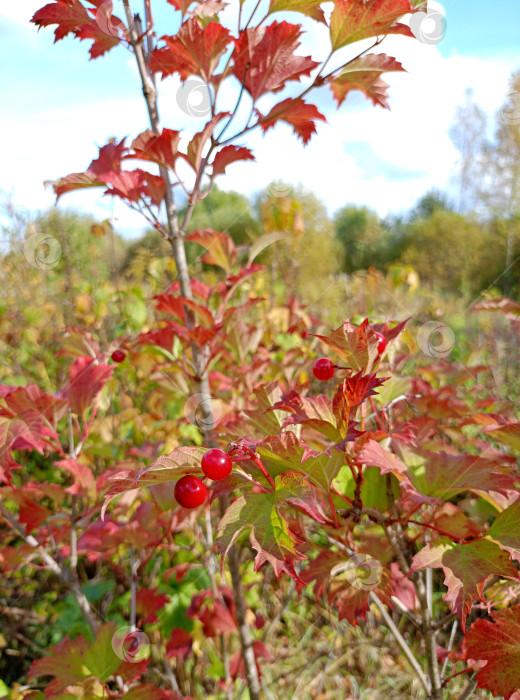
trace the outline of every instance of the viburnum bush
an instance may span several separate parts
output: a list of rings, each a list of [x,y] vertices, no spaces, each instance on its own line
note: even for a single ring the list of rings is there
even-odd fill
[[[238,143],[247,132],[286,121],[306,145],[323,116],[309,100],[315,88],[330,87],[339,106],[351,90],[361,90],[376,105],[387,107],[386,86],[380,73],[404,69],[393,57],[371,51],[390,33],[413,37],[402,17],[427,7],[407,0],[336,0],[327,16],[315,0],[271,0],[271,4],[167,1],[178,32],[162,36],[153,19],[151,0],[145,0],[142,16],[125,0],[123,18],[114,17],[110,1],[59,0],[37,11],[32,21],[39,27],[54,25],[56,41],[69,35],[91,41],[91,59],[122,45],[135,55],[150,120],[149,128],[128,141],[111,140],[85,170],[54,182],[56,195],[97,186],[140,212],[170,242],[178,277],[153,299],[156,322],[138,334],[102,342],[77,326],[67,329],[59,356],[68,364],[68,379],[51,394],[35,386],[0,386],[2,548],[0,555],[5,577],[31,577],[42,589],[31,592],[62,610],[50,630],[40,630],[34,645],[44,653],[29,667],[28,685],[17,689],[15,697],[173,699],[191,692],[199,697],[233,697],[244,677],[251,700],[269,696],[261,665],[273,662],[262,613],[247,608],[251,570],[291,581],[296,596],[312,586],[316,606],[324,604],[353,626],[363,625],[368,615],[391,633],[423,698],[451,697],[462,673],[472,677],[460,697],[467,698],[477,685],[509,700],[520,688],[520,576],[520,508],[517,452],[520,426],[511,408],[491,395],[489,367],[452,365],[444,359],[413,365],[413,338],[406,321],[375,323],[353,318],[330,332],[292,298],[276,315],[255,292],[264,268],[256,260],[273,236],[262,237],[247,251],[223,231],[200,230],[187,234],[192,213],[218,176],[235,162],[254,159],[253,152]],[[180,132],[160,126],[157,79],[175,75],[184,89],[193,77],[208,90],[207,122],[183,145]],[[299,52],[301,26],[280,18],[279,12],[301,13],[316,22],[329,37],[319,62]],[[216,271],[216,284],[190,277],[185,246],[202,248],[201,261]],[[201,641],[194,629],[216,642],[207,653],[212,673],[197,672]],[[179,211],[174,197],[175,188],[184,190],[187,204]],[[176,606],[172,593],[190,596],[189,604]]]

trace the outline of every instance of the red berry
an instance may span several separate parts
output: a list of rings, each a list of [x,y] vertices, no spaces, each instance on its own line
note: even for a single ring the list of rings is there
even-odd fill
[[[224,479],[229,475],[232,469],[232,461],[229,455],[224,451],[218,448],[214,448],[207,451],[203,456],[201,462],[201,466],[204,473],[207,477],[215,481]]]
[[[313,369],[313,373],[316,379],[321,381],[325,381],[329,380],[333,377],[335,373],[335,369],[332,361],[327,358],[319,358],[314,364]]]
[[[375,332],[375,334],[378,339],[378,347],[377,345],[378,353],[381,355],[384,351],[385,350],[387,345],[387,341],[385,337],[380,333],[379,332]]]
[[[123,362],[124,361],[126,357],[126,353],[119,349],[117,350],[116,350],[112,353],[111,358],[114,362],[119,363]]]
[[[174,492],[175,498],[182,507],[190,509],[196,508],[205,502],[207,494],[207,490],[205,485],[199,478],[194,475],[185,475],[177,481]]]

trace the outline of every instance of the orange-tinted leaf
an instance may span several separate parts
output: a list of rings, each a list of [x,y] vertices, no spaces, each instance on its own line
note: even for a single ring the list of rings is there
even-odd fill
[[[131,146],[137,159],[154,162],[161,166],[172,169],[175,167],[176,160],[179,155],[178,148],[180,140],[180,132],[164,128],[159,136],[149,129],[142,133],[132,142]]]
[[[510,560],[509,555],[505,552],[494,542],[487,540],[477,540],[464,544],[456,544],[445,538],[441,538],[434,543],[429,543],[414,557],[411,569],[415,571],[430,568],[442,568],[445,575],[445,584],[449,590],[444,599],[451,604],[452,608],[459,616],[464,631],[466,619],[474,602],[478,600],[484,601],[483,592],[484,585],[490,576],[496,575],[515,580],[519,580],[518,571]]]
[[[187,240],[195,242],[203,246],[207,251],[202,257],[203,262],[208,264],[220,266],[229,274],[236,261],[236,248],[232,238],[227,234],[209,229],[202,229],[193,232],[186,237]]]
[[[330,22],[330,35],[333,49],[337,49],[348,44],[363,39],[388,34],[404,34],[408,36],[414,36],[406,25],[395,23],[398,18],[414,10],[409,0],[368,0],[335,0]]]
[[[227,166],[232,163],[243,160],[255,160],[253,153],[248,148],[231,145],[227,145],[217,152],[213,161],[213,170],[212,172],[213,176],[224,174]]]
[[[479,688],[490,690],[494,696],[503,695],[506,700],[514,700],[520,687],[520,605],[516,605],[510,608],[495,611],[491,613],[492,621],[479,619],[472,625],[464,640],[464,650],[467,659],[486,661],[485,666],[476,673],[477,684]]]
[[[190,75],[198,75],[205,81],[209,83],[221,57],[226,50],[230,39],[229,31],[217,22],[210,22],[206,27],[202,28],[197,17],[190,17],[181,27],[175,36],[165,36],[161,38],[166,42],[166,47],[155,50],[150,59],[149,68],[155,73],[160,72],[163,78],[177,72],[183,81]]]
[[[82,416],[88,407],[92,406],[94,400],[112,374],[114,368],[104,363],[85,356],[78,358],[73,364],[70,369],[69,376],[69,381],[62,393],[64,397],[69,398],[72,411]]]
[[[289,124],[293,127],[293,131],[300,137],[305,145],[309,142],[312,134],[316,133],[316,125],[315,120],[320,119],[326,122],[326,119],[318,110],[315,105],[309,104],[302,100],[294,100],[291,98],[287,98],[273,107],[268,114],[263,118],[259,113],[259,122],[264,134],[269,128],[274,127],[277,121],[283,121]]]
[[[249,92],[255,101],[262,95],[271,91],[275,92],[281,90],[289,80],[298,80],[311,72],[318,64],[309,57],[302,57],[294,54],[300,44],[298,40],[301,34],[301,27],[284,22],[278,23],[276,21],[264,28],[250,28],[241,34],[236,43],[233,55],[233,73]]]
[[[339,107],[350,91],[359,90],[364,93],[366,97],[372,100],[373,104],[388,108],[387,93],[388,84],[380,78],[382,73],[392,71],[405,71],[401,63],[384,54],[368,54],[357,59],[344,68],[342,72],[331,81],[330,85]]]

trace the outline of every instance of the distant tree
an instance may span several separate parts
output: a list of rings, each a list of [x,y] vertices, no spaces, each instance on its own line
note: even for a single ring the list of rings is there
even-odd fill
[[[214,186],[208,196],[203,199],[196,207],[188,228],[189,231],[207,228],[228,233],[237,244],[250,243],[259,235],[261,229],[259,220],[254,216],[251,204],[247,197],[234,191],[224,191]]]
[[[454,211],[454,208],[447,195],[443,192],[435,188],[433,188],[420,198],[416,205],[411,210],[407,217],[408,221],[413,221],[419,218],[428,218],[432,216],[435,211]]]
[[[379,260],[382,244],[381,239],[384,229],[376,212],[365,206],[347,205],[336,212],[334,219],[334,227],[337,238],[341,244],[343,251],[342,269],[347,273],[351,273],[359,269],[365,269],[372,265],[377,266]]]
[[[457,168],[458,174],[458,186],[459,192],[458,211],[463,212],[468,211],[477,207],[481,198],[483,179],[485,170],[484,163],[484,153],[486,149],[486,142],[487,120],[485,112],[474,100],[473,91],[468,88],[464,104],[457,107],[449,133],[451,139],[459,154],[459,159]]]

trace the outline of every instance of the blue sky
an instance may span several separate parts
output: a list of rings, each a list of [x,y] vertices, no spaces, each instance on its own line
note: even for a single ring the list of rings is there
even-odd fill
[[[377,50],[397,57],[409,72],[389,75],[391,112],[374,107],[359,93],[354,93],[338,111],[328,91],[319,91],[315,100],[328,118],[305,150],[286,125],[279,125],[264,137],[256,132],[241,142],[254,149],[258,162],[233,165],[218,184],[250,195],[277,179],[303,184],[325,202],[330,212],[347,203],[367,204],[383,215],[408,209],[429,188],[453,189],[457,155],[447,135],[456,106],[464,101],[465,90],[470,87],[492,121],[507,93],[510,72],[520,68],[520,1],[508,0],[445,0],[446,34],[435,46],[400,37],[391,37]],[[32,0],[4,3],[0,8],[0,88],[4,97],[0,115],[0,126],[4,137],[0,170],[0,188],[11,193],[17,205],[39,210],[53,204],[52,192],[42,184],[70,172],[85,170],[96,151],[110,137],[134,136],[149,126],[130,53],[118,48],[98,61],[88,61],[88,42],[78,42],[68,38],[53,46],[53,29],[37,31],[29,22],[33,12],[45,3]],[[113,216],[117,227],[131,235],[141,230],[141,221],[135,214],[92,191],[69,195],[62,203],[104,217]],[[190,119],[179,110],[175,97],[179,85],[174,78],[161,83],[163,124],[175,129],[200,130],[202,121]],[[326,39],[317,23],[309,21],[303,47],[317,59]],[[175,12],[162,0],[155,0],[155,5],[165,5],[156,19],[168,22],[163,31],[175,31]],[[232,17],[236,0],[225,11]],[[115,1],[116,12],[120,12],[120,0]],[[233,103],[232,90],[226,96]]]

